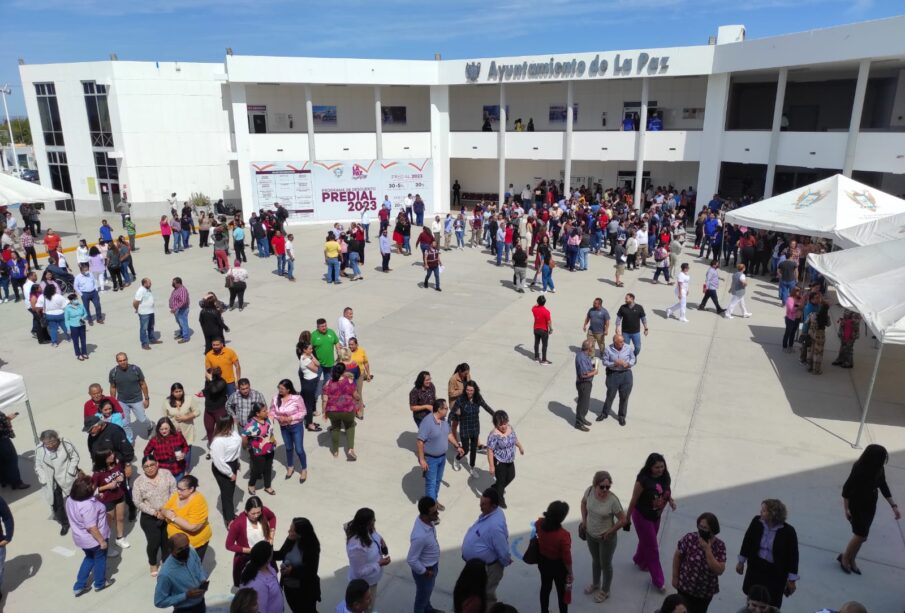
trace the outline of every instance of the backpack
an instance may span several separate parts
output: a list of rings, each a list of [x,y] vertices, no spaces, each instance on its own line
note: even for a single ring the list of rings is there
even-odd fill
[[[664,247],[661,246],[656,249],[654,253],[654,257],[655,261],[659,262],[664,260],[668,257],[668,253]]]

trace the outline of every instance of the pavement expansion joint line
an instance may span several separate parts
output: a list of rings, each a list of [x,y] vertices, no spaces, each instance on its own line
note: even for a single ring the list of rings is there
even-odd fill
[[[672,489],[678,484],[684,465],[694,425],[704,394],[706,376],[710,359],[716,339],[716,334],[719,323],[719,318],[715,318],[711,327],[710,339],[706,350],[691,412],[682,448],[679,457],[677,470],[673,472]],[[661,522],[661,528],[658,534],[658,549],[661,544],[668,527],[673,512],[669,512]],[[649,584],[643,601],[642,610],[647,610],[649,606],[655,606],[648,602],[653,592],[653,586]],[[663,595],[656,591],[657,598]]]

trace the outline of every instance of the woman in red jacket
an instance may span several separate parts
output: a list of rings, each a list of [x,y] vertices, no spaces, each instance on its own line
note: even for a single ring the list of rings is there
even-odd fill
[[[229,525],[226,543],[227,550],[234,552],[233,569],[233,585],[238,588],[241,572],[247,561],[252,548],[257,542],[266,541],[272,545],[276,526],[276,518],[272,511],[264,506],[262,500],[257,496],[250,496],[246,502],[245,511],[239,514]]]
[[[539,549],[539,559],[538,566],[541,577],[540,602],[542,613],[549,613],[549,597],[554,583],[556,587],[559,613],[565,613],[568,609],[566,594],[573,581],[570,533],[561,526],[569,510],[569,505],[563,501],[553,501],[549,506],[543,517],[538,519],[535,526]]]
[[[190,448],[182,433],[178,431],[169,417],[162,417],[157,421],[154,435],[149,440],[144,450],[143,456],[153,456],[158,463],[159,468],[164,468],[172,473],[177,482],[186,474],[187,468],[186,459],[189,453]]]

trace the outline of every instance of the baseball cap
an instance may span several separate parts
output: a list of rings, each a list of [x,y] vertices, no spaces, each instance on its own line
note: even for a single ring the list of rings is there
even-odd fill
[[[84,423],[83,432],[88,432],[93,427],[102,421],[102,419],[96,415],[92,415],[84,419]]]

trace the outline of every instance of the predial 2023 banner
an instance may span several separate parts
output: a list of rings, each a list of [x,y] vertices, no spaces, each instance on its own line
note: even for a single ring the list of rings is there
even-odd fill
[[[290,213],[290,223],[352,219],[358,219],[364,210],[372,212],[374,218],[385,196],[389,196],[397,211],[407,194],[420,194],[430,212],[433,208],[430,199],[432,192],[432,164],[430,159],[387,159],[383,160],[359,160],[303,162],[254,162],[251,166],[255,210],[272,208],[275,202],[282,204]]]

